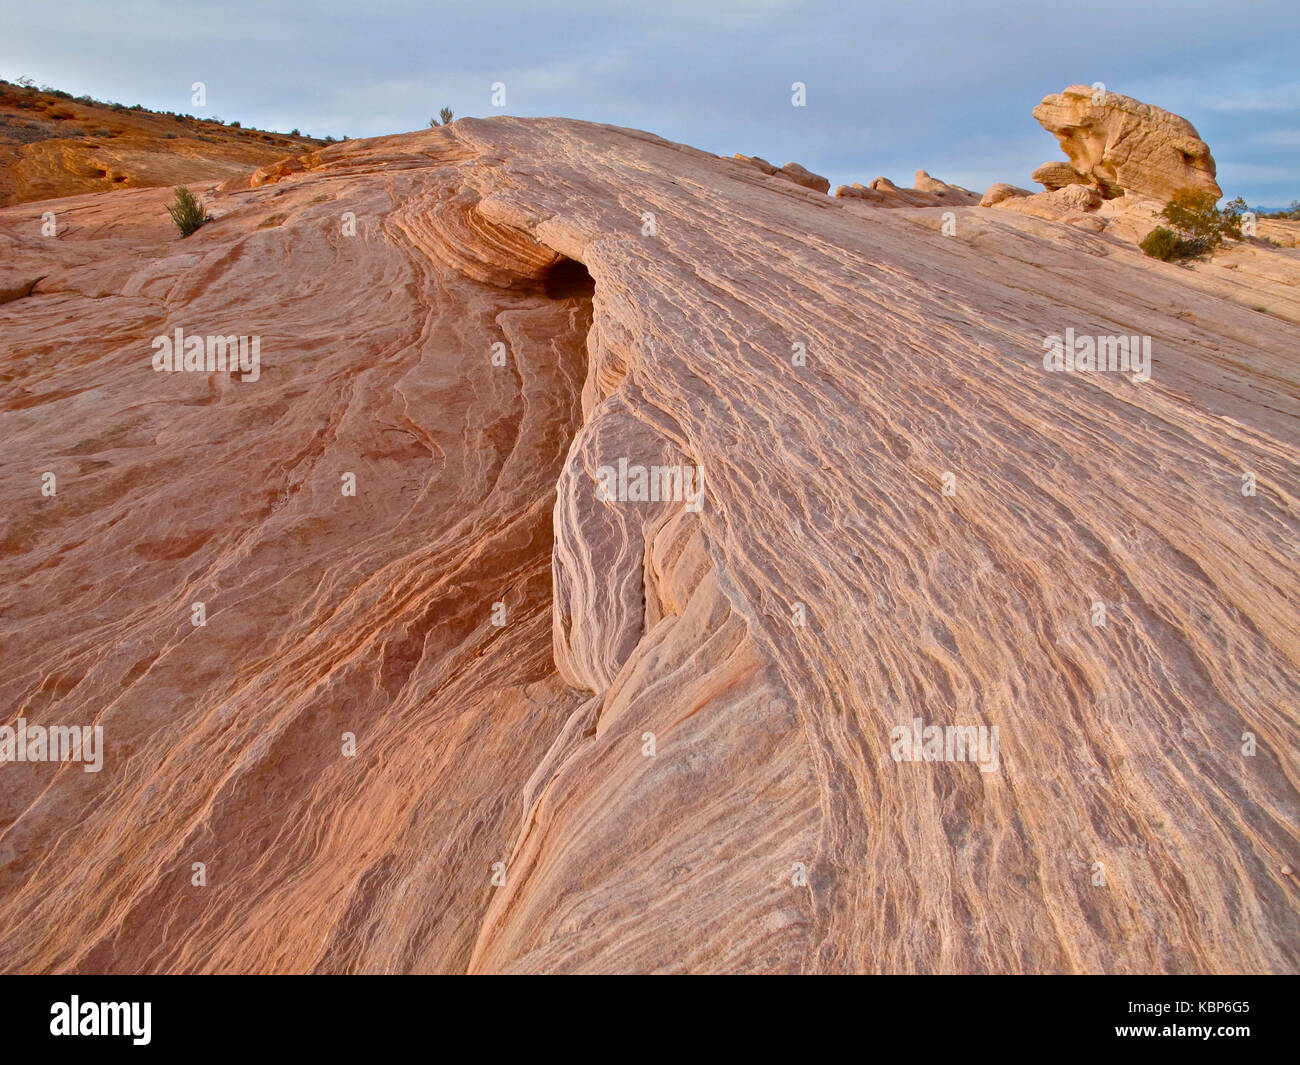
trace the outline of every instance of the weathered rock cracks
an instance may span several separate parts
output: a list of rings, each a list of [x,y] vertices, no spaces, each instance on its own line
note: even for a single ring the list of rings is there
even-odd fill
[[[952,201],[956,227],[914,203],[887,209],[640,132],[573,121],[500,118],[342,145],[204,191],[217,220],[179,241],[163,210],[168,191],[145,189],[61,200],[77,224],[42,238],[39,203],[0,209],[1,289],[41,279],[1,308],[0,635],[6,678],[0,722],[104,727],[103,771],[49,762],[0,765],[0,969],[13,972],[1296,971],[1297,831],[1297,427],[1300,422],[1295,252],[1253,247],[1235,269],[1177,270],[1110,238],[1003,208],[1032,198],[1013,188],[995,209],[925,174],[916,192],[872,184],[882,200]],[[260,336],[258,380],[219,371],[156,372],[152,339],[185,334]],[[1150,338],[1150,376],[1044,371],[1045,340],[1064,334]],[[899,760],[898,736],[929,726],[998,729],[996,760]],[[1088,181],[1048,196],[1125,184],[1129,165],[1104,138],[1101,154],[1070,155]],[[1090,130],[1073,103],[1053,124]]]

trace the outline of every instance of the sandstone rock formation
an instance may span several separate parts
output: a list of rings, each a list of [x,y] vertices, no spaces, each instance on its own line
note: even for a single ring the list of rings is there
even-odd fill
[[[1045,98],[1034,110],[1034,116],[1057,138],[1070,160],[1043,163],[1031,176],[1049,191],[1033,195],[1002,194],[1005,186],[993,186],[980,204],[1060,222],[1094,233],[1103,232],[1136,244],[1161,222],[1160,211],[1176,191],[1186,188],[1203,189],[1221,197],[1211,153],[1189,122],[1164,110],[1121,95],[1077,85]]]
[[[1091,185],[1090,179],[1077,171],[1068,163],[1057,161],[1044,163],[1034,170],[1031,176],[1032,180],[1045,186],[1048,191],[1055,191],[1071,185]]]
[[[999,182],[989,187],[980,199],[979,206],[984,207],[992,206],[1014,197],[1024,197],[1032,195],[1029,191],[1007,183]]]
[[[795,162],[788,162],[777,172],[787,176],[797,184],[810,188],[818,192],[825,193],[829,191],[830,183],[828,179],[823,176],[813,173]]]
[[[934,178],[925,171],[919,169],[915,172],[914,181],[914,187],[917,191],[929,193],[948,203],[956,203],[975,204],[979,202],[980,195],[962,187],[953,185]]]
[[[933,178],[925,170],[917,170],[915,177],[915,187],[910,189],[901,188],[885,177],[876,177],[868,187],[857,183],[847,186],[839,186],[835,194],[837,198],[863,200],[878,206],[893,207],[951,207],[977,204],[981,200],[979,195],[961,187],[949,184]]]
[[[0,764],[0,969],[10,972],[682,972],[1294,972],[1300,965],[1297,911],[1300,653],[1296,567],[1300,319],[1295,252],[1251,245],[1234,264],[1182,272],[1114,241],[1014,211],[958,206],[952,233],[934,210],[879,210],[640,132],[573,121],[498,118],[330,147],[203,192],[217,220],[181,241],[164,213],[165,188],[62,199],[58,237],[41,236],[41,202],[0,209],[0,329],[2,725],[102,725],[103,771],[46,762]],[[1152,375],[1045,373],[1044,338],[1062,333],[1150,337]],[[219,370],[157,371],[154,339],[186,334],[260,337],[257,380]],[[897,760],[918,718],[924,725],[998,728],[998,762]],[[703,500],[639,498],[634,467],[702,471]]]
[[[747,156],[737,153],[732,157],[737,161],[754,167],[769,175],[775,174],[778,168],[767,160],[757,156]]]
[[[738,153],[733,158],[740,162],[754,167],[769,175],[787,179],[795,183],[822,193],[829,192],[830,183],[828,179],[812,172],[795,162],[788,162],[779,168],[762,158],[746,156]]]
[[[1076,84],[1059,93],[1047,96],[1034,110],[1034,117],[1057,138],[1074,174],[1094,185],[1107,200],[1130,193],[1166,202],[1181,188],[1206,189],[1221,197],[1213,156],[1189,121],[1160,108],[1125,96]],[[1052,189],[1067,183],[1067,174],[1059,164],[1044,164],[1033,177]]]
[[[307,150],[322,143],[313,139],[228,126],[215,122],[153,113],[86,100],[74,100],[0,81],[0,206],[94,192],[219,180],[251,172],[292,152]]]

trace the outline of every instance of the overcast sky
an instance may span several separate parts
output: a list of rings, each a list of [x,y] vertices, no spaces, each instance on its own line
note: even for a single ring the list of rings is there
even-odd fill
[[[1189,118],[1213,150],[1223,191],[1258,206],[1283,206],[1300,197],[1300,1],[1251,0],[1231,5],[1199,0],[1092,0],[1084,4],[979,0],[890,0],[886,3],[806,0],[577,0],[551,5],[538,0],[359,0],[228,0],[222,3],[140,0],[0,0],[0,77],[27,76],[75,94],[322,136],[369,136],[421,128],[444,104],[460,115],[568,116],[640,128],[720,154],[759,154],[775,163],[798,162],[840,184],[883,175],[909,186],[916,168],[976,190],[999,180],[1029,186],[1032,168],[1063,155],[1030,113],[1040,98],[1074,83],[1095,83]],[[807,107],[791,106],[792,83],[805,83]],[[206,107],[191,104],[191,83],[206,83]],[[492,107],[492,83],[506,84],[506,108]]]

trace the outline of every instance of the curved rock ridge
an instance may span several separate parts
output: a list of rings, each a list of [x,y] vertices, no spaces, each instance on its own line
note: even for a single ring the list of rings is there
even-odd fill
[[[178,242],[152,189],[66,200],[78,226],[43,239],[38,204],[0,210],[7,270],[39,281],[0,309],[5,523],[0,549],[0,631],[9,681],[0,721],[104,726],[103,771],[43,763],[0,765],[0,966],[7,971],[974,972],[1297,971],[1297,499],[1299,265],[1294,251],[1252,246],[1229,268],[1178,270],[1107,238],[1007,210],[874,210],[642,132],[573,121],[498,118],[339,146],[205,193],[217,220]],[[261,336],[260,376],[153,370],[152,338],[185,332]],[[1047,371],[1043,352],[1067,336],[1150,338],[1149,373]],[[699,470],[703,494],[638,492],[635,470]]]

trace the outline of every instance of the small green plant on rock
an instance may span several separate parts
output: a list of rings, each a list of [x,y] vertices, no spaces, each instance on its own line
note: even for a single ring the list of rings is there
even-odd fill
[[[174,188],[176,202],[168,207],[169,214],[184,238],[192,234],[210,219],[203,205],[186,186],[178,186]]]
[[[1173,230],[1162,226],[1153,230],[1140,242],[1140,248],[1147,256],[1168,262],[1180,262],[1191,256],[1191,251],[1184,246],[1184,242]]]
[[[1243,239],[1240,221],[1246,205],[1240,197],[1226,204],[1223,210],[1216,208],[1217,198],[1211,191],[1187,188],[1177,191],[1160,214],[1171,223],[1171,227],[1161,226],[1152,231],[1139,245],[1148,256],[1170,262],[1181,262],[1204,257],[1223,244],[1225,238]]]

